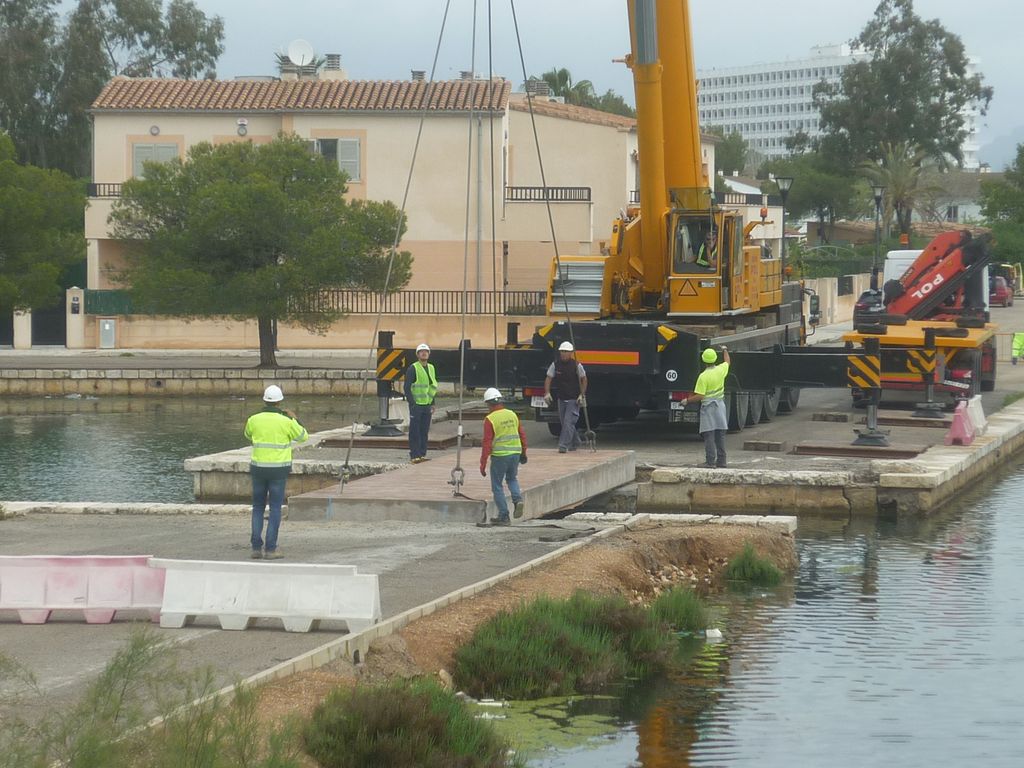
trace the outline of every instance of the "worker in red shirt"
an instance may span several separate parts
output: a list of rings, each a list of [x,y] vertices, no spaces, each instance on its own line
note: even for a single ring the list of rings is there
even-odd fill
[[[484,399],[489,408],[489,412],[484,421],[484,433],[480,464],[480,474],[486,478],[488,457],[491,465],[491,486],[498,512],[498,516],[490,521],[489,525],[510,526],[509,511],[503,485],[507,482],[514,506],[514,517],[518,519],[523,516],[524,504],[517,478],[519,464],[527,464],[526,450],[527,446],[526,437],[516,413],[503,407],[501,392],[495,388],[488,388],[484,394]]]

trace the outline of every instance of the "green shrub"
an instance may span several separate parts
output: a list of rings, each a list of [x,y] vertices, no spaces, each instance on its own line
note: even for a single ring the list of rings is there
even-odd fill
[[[704,630],[707,626],[707,612],[704,604],[692,589],[681,587],[674,587],[658,596],[651,607],[651,611],[658,621],[677,630],[695,632]]]
[[[337,688],[318,706],[304,731],[305,750],[324,768],[448,768],[502,768],[509,765],[521,765],[517,759],[508,757],[509,747],[486,721],[477,720],[460,700],[430,681],[402,681],[374,687]]]
[[[769,561],[757,555],[752,544],[748,543],[744,547],[743,551],[729,562],[725,571],[725,579],[734,582],[742,582],[758,586],[775,586],[781,581],[782,573],[776,566]]]
[[[470,641],[455,653],[454,676],[457,685],[473,695],[520,699],[529,699],[597,691],[612,681],[626,677],[646,677],[667,667],[675,650],[674,638],[649,610],[630,604],[622,597],[596,597],[580,592],[568,600],[539,599],[513,611],[499,614],[480,626]]]
[[[239,689],[231,701],[209,696],[219,687],[210,668],[184,673],[176,666],[175,651],[147,626],[134,627],[125,646],[119,649],[78,701],[65,707],[53,708],[36,722],[28,723],[13,715],[0,727],[0,768],[21,768],[57,765],[76,768],[297,768],[297,739],[285,729],[273,730],[269,735],[257,725],[257,695],[253,690]],[[14,684],[15,701],[30,703],[30,694],[43,698],[27,671],[0,657],[0,683]],[[148,722],[161,713],[166,719],[161,726],[147,727]]]

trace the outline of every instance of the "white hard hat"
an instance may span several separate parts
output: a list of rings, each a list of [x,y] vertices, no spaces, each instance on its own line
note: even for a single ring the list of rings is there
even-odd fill
[[[270,403],[281,402],[284,398],[282,390],[278,385],[270,385],[264,390],[263,401]]]
[[[502,398],[502,394],[497,388],[491,387],[486,390],[484,394],[484,398],[485,402],[499,402]]]
[[[571,342],[565,341],[560,344],[558,351],[562,351],[573,352],[575,348]]]
[[[416,351],[417,353],[421,351],[430,351],[430,347],[425,343],[421,343],[416,347]]]

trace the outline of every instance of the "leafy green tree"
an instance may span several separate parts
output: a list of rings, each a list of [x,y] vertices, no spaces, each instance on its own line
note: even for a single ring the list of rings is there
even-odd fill
[[[729,177],[735,172],[743,173],[746,167],[748,150],[746,142],[739,132],[732,132],[726,135],[723,128],[718,125],[709,129],[710,133],[723,139],[715,148],[715,158],[716,170]]]
[[[836,219],[858,213],[863,209],[864,191],[858,187],[857,178],[830,164],[826,156],[818,152],[809,152],[769,162],[762,167],[761,174],[766,177],[769,172],[777,176],[789,176],[795,179],[787,198],[787,212],[793,219],[810,216],[817,218],[822,241],[827,242],[827,224],[832,224]],[[766,181],[761,185],[764,191],[771,194],[778,193],[774,182]]]
[[[80,177],[89,173],[90,125],[87,110],[108,80],[117,75],[140,77],[213,77],[215,62],[223,50],[223,21],[218,17],[208,18],[192,0],[169,0],[165,9],[163,0],[78,0],[63,27],[57,25],[57,0],[5,0],[0,5],[0,129],[10,132],[23,162],[60,169]]]
[[[318,301],[324,288],[343,287],[393,291],[405,286],[411,274],[411,256],[406,252],[396,254],[396,265],[385,286],[387,263],[400,219],[394,204],[344,200],[345,178],[335,165],[309,152],[304,141],[291,135],[263,145],[241,142],[215,146],[203,142],[190,148],[186,162],[147,163],[145,178],[127,180],[111,214],[113,233],[128,244],[128,265],[117,279],[129,289],[135,307],[147,312],[187,317],[227,316],[240,320],[256,318],[259,330],[261,366],[276,366],[273,331],[277,321],[292,323],[320,333],[343,313]]]
[[[628,104],[622,96],[610,89],[596,99],[592,106],[598,110],[627,117],[636,117],[636,110]]]
[[[46,150],[53,133],[50,118],[52,107],[52,92],[58,73],[55,54],[58,37],[57,13],[53,10],[57,0],[4,0],[0,5],[0,130],[9,134],[14,141],[22,161],[46,167]]]
[[[14,144],[8,136],[0,133],[0,310],[5,311],[45,308],[59,303],[62,291],[58,280],[65,268],[85,258],[85,241],[82,233],[85,196],[84,186],[60,172],[21,165],[16,162]]]
[[[871,57],[844,68],[838,86],[822,82],[814,89],[814,102],[820,110],[823,129],[829,136],[821,147],[843,158],[851,168],[866,159],[879,160],[882,144],[905,144],[923,149],[927,156],[962,163],[961,145],[966,135],[964,109],[976,104],[984,115],[992,96],[992,88],[982,84],[982,76],[968,73],[968,62],[962,41],[935,20],[924,21],[914,12],[913,0],[881,0],[872,19],[853,42]]]
[[[993,232],[995,256],[998,261],[1013,262],[1024,262],[1024,144],[1018,144],[1015,160],[999,180],[985,180],[981,185],[982,213]]]

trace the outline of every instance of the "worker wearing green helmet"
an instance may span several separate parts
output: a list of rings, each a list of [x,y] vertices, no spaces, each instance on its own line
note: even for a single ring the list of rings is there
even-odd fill
[[[711,347],[707,348],[702,352],[701,359],[706,368],[698,376],[694,389],[694,394],[682,401],[685,407],[687,402],[700,402],[699,431],[704,441],[705,449],[705,466],[711,468],[726,468],[725,436],[728,428],[728,415],[725,403],[725,384],[730,365],[730,355],[724,344],[721,348],[722,362],[719,364],[719,353]]]

